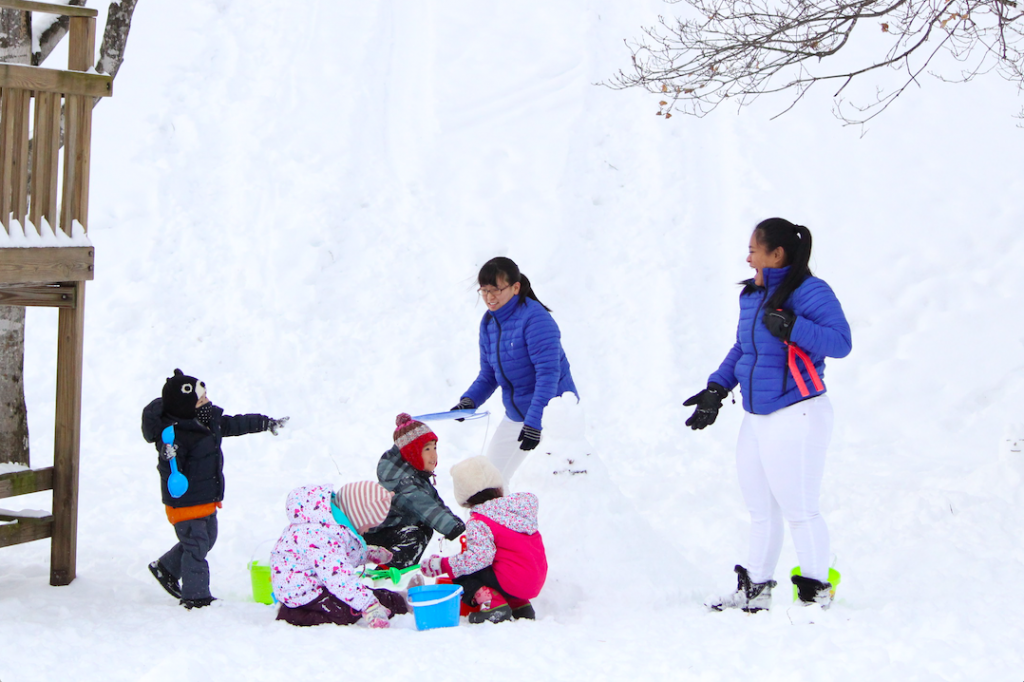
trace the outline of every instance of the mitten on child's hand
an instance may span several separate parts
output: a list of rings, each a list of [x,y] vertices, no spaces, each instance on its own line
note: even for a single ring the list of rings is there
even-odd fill
[[[379,564],[387,564],[393,559],[393,553],[383,547],[375,546],[368,546],[366,563]]]
[[[434,555],[420,564],[420,570],[424,576],[434,578],[440,576],[444,573],[441,556]]]
[[[391,612],[377,601],[374,601],[370,606],[363,610],[362,614],[367,626],[374,629],[389,628],[389,622],[388,618]]]
[[[163,459],[168,461],[176,456],[177,451],[178,447],[176,444],[168,444],[170,443],[164,445],[161,455]]]
[[[290,418],[288,417],[284,417],[279,419],[268,418],[264,427],[264,431],[269,430],[274,436],[278,435],[278,431],[286,425]]]

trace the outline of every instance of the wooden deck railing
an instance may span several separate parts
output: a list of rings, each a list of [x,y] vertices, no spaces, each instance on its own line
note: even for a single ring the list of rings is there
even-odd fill
[[[14,0],[2,0],[0,7],[65,15],[69,17],[69,58],[67,71],[15,64],[0,64],[0,111],[3,121],[0,131],[0,223],[9,234],[11,220],[17,220],[28,233],[30,220],[38,231],[44,218],[55,232],[58,228],[71,237],[76,220],[87,231],[92,110],[94,98],[111,96],[113,80],[108,76],[87,72],[92,69],[95,51],[96,9]],[[63,165],[60,157],[63,136]],[[58,190],[61,196],[58,210]],[[63,111],[63,130],[60,124]]]

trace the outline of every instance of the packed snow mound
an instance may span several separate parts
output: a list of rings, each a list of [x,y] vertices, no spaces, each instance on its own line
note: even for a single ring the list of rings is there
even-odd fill
[[[643,518],[615,483],[599,453],[587,439],[584,408],[571,393],[552,400],[545,411],[543,437],[539,446],[528,456],[513,479],[511,489],[534,492],[540,498],[540,523],[549,562],[549,580],[537,601],[538,613],[550,613],[557,618],[612,617],[626,604],[647,607],[672,605],[679,606],[682,599],[679,585],[695,586],[698,572],[676,552],[666,534],[671,532],[671,522],[657,530]]]

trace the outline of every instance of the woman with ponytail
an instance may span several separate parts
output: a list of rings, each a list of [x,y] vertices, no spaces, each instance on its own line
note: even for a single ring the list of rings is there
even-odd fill
[[[810,230],[780,218],[771,218],[758,224],[750,238],[748,263],[755,271],[754,277],[742,283],[737,340],[716,372],[710,376],[707,388],[683,403],[697,408],[685,424],[696,431],[714,423],[724,398],[738,383],[745,413],[737,444],[737,467],[741,489],[752,520],[747,565],[735,565],[738,580],[736,592],[706,602],[711,609],[740,608],[749,613],[770,608],[774,572],[781,552],[784,520],[788,523],[800,564],[800,575],[791,576],[802,603],[830,606],[834,587],[828,582],[830,549],[828,529],[818,507],[825,457],[832,430],[833,412],[823,381],[826,357],[843,358],[852,350],[850,328],[835,294],[824,281],[813,276],[809,267],[812,243]]]
[[[511,259],[497,256],[484,264],[478,275],[479,293],[488,309],[481,320],[479,335],[480,369],[478,376],[453,409],[474,409],[483,403],[501,386],[505,415],[491,440],[487,457],[495,465],[507,484],[528,453],[538,445],[542,437],[542,419],[544,410],[550,400],[567,392],[578,394],[571,375],[569,364],[560,342],[560,332],[548,308],[539,301],[528,279]]]

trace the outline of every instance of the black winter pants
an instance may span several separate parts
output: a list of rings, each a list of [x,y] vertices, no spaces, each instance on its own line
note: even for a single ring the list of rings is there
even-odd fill
[[[414,565],[419,561],[433,534],[433,529],[425,524],[400,527],[396,526],[365,533],[363,537],[367,545],[374,545],[385,548],[392,552],[393,558],[389,566],[401,569]]]
[[[175,577],[181,579],[182,599],[196,599],[210,597],[210,573],[206,557],[216,541],[218,529],[216,513],[209,516],[177,523],[174,527],[179,542],[160,558],[160,563]]]
[[[500,584],[492,566],[488,566],[479,571],[454,578],[453,583],[463,586],[462,602],[470,606],[478,606],[473,596],[482,587],[487,587],[501,594],[515,608],[529,601],[520,599],[504,590]]]

